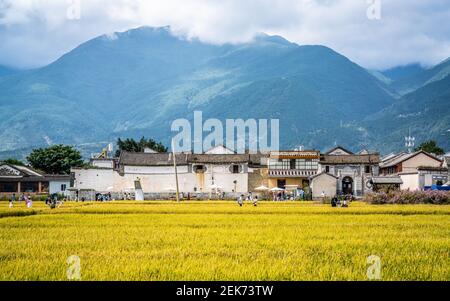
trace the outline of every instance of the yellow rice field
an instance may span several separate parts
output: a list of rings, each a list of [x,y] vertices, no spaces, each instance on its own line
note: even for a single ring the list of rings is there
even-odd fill
[[[233,202],[160,202],[66,203],[59,209],[51,210],[41,203],[35,202],[33,209],[26,209],[24,204],[16,204],[15,208],[9,210],[8,203],[1,202],[0,210],[0,280],[67,280],[68,257],[74,255],[80,258],[81,280],[367,280],[368,256],[375,255],[381,259],[381,280],[450,280],[450,206],[416,205],[390,205],[378,206],[355,202],[348,208],[332,208],[327,205],[297,202],[262,202],[255,208],[250,203],[241,208]]]

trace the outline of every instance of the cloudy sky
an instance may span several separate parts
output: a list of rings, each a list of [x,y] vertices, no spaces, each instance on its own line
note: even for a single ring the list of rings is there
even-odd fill
[[[418,62],[425,66],[430,66],[450,57],[450,0],[157,0],[0,0],[0,64],[20,68],[40,67],[51,62],[85,41],[102,34],[125,30],[145,25],[152,26],[171,26],[174,32],[192,37],[196,37],[206,42],[217,43],[231,42],[236,43],[248,41],[257,33],[277,34],[299,44],[319,44],[329,46],[365,67],[380,70],[395,66]]]

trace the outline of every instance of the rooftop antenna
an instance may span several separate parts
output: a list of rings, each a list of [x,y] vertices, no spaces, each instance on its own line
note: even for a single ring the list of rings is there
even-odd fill
[[[409,128],[408,136],[405,137],[405,146],[408,150],[408,153],[412,153],[412,149],[414,148],[415,144],[415,137],[411,136],[411,132]]]

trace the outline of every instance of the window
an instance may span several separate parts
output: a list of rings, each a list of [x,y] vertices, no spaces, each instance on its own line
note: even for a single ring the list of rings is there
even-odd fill
[[[67,186],[65,185],[67,184],[61,184],[61,190],[59,190],[63,192],[66,191]]]
[[[291,159],[290,162],[290,169],[296,169],[296,160],[295,159]]]
[[[367,174],[371,173],[371,166],[367,165],[365,167],[365,173]]]
[[[277,187],[283,189],[285,189],[286,185],[286,180],[282,179],[278,179],[277,182]]]
[[[239,167],[241,166],[237,165],[233,165],[232,172],[233,174],[237,174],[240,173]]]
[[[206,171],[206,167],[203,165],[196,165],[195,167],[194,165],[194,169],[193,167],[195,173],[199,174],[200,173],[205,173]]]

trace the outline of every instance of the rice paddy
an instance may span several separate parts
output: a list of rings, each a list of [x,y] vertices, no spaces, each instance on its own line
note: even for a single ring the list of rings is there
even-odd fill
[[[328,205],[298,202],[261,202],[257,208],[248,203],[241,208],[234,202],[150,202],[66,203],[60,208],[52,210],[39,202],[34,203],[33,209],[26,209],[24,204],[17,204],[11,210],[6,202],[0,202],[0,280],[68,280],[69,256],[79,257],[81,280],[314,280],[368,280],[369,256],[374,255],[380,257],[381,267],[379,278],[383,280],[450,280],[450,206],[420,205],[371,205],[355,202],[348,208],[332,208]]]

